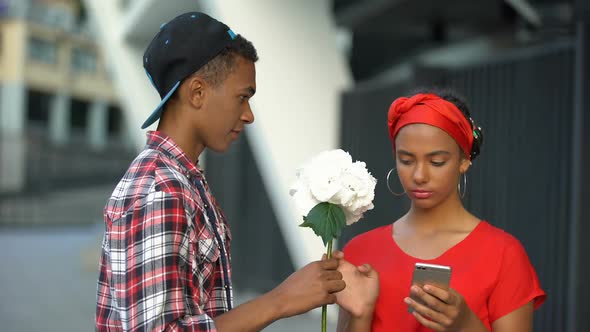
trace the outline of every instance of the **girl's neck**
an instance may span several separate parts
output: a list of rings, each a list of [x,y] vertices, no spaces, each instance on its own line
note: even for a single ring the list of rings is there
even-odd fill
[[[440,231],[461,229],[472,226],[473,221],[473,217],[464,207],[458,196],[451,196],[448,200],[432,208],[427,209],[419,208],[413,204],[408,213],[402,219],[410,226],[417,229],[426,232]]]

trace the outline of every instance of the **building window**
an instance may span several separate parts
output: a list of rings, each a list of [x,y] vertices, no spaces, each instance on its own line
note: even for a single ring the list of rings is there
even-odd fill
[[[40,24],[63,29],[68,31],[72,29],[74,25],[75,19],[71,10],[65,6],[53,4],[47,4],[35,2],[30,7],[28,16],[31,21]]]
[[[71,99],[71,107],[70,120],[71,130],[74,135],[84,135],[87,127],[89,108],[90,104],[86,101],[77,99]]]
[[[119,3],[121,9],[125,10],[129,10],[129,8],[133,0],[120,0]]]
[[[95,73],[97,70],[97,57],[95,53],[91,51],[84,49],[78,48],[74,48],[72,56],[72,66],[75,71],[82,72],[86,72]]]
[[[49,115],[52,99],[51,95],[40,91],[28,90],[27,103],[28,107],[27,112],[27,122],[29,126],[38,127],[48,127]]]
[[[10,16],[11,9],[10,5],[12,5],[5,0],[1,0],[0,3],[0,17],[5,17]]]
[[[35,37],[31,37],[29,40],[28,54],[31,59],[51,64],[57,63],[57,47],[55,43],[47,40]]]
[[[123,118],[121,109],[117,106],[111,104],[108,108],[108,131],[109,137],[113,137],[117,138],[121,136],[122,132],[123,124]]]

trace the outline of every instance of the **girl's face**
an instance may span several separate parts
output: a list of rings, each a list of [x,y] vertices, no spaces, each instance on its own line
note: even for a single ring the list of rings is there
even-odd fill
[[[395,139],[396,153],[396,165],[399,178],[414,207],[425,209],[433,208],[451,199],[458,199],[458,192],[457,187],[460,175],[468,170],[470,163],[454,139],[442,129],[426,124],[410,124],[402,128],[398,133]]]

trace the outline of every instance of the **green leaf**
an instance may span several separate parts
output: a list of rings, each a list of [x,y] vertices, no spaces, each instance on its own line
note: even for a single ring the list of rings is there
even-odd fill
[[[337,205],[325,202],[317,204],[314,208],[312,208],[307,216],[303,217],[304,221],[299,227],[311,227],[315,234],[321,237],[325,246],[331,240],[340,236],[342,230],[346,225],[346,219],[343,211],[341,207]]]

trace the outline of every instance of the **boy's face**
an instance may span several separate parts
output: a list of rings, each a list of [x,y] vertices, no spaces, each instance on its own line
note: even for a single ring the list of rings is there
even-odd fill
[[[202,116],[198,130],[201,143],[212,150],[218,152],[222,152],[228,149],[231,143],[238,138],[245,125],[254,122],[254,116],[250,106],[250,99],[254,94],[256,89],[255,74],[255,67],[254,63],[240,56],[236,56],[234,69],[227,77],[227,78],[216,87],[208,87],[207,96],[203,101]]]

